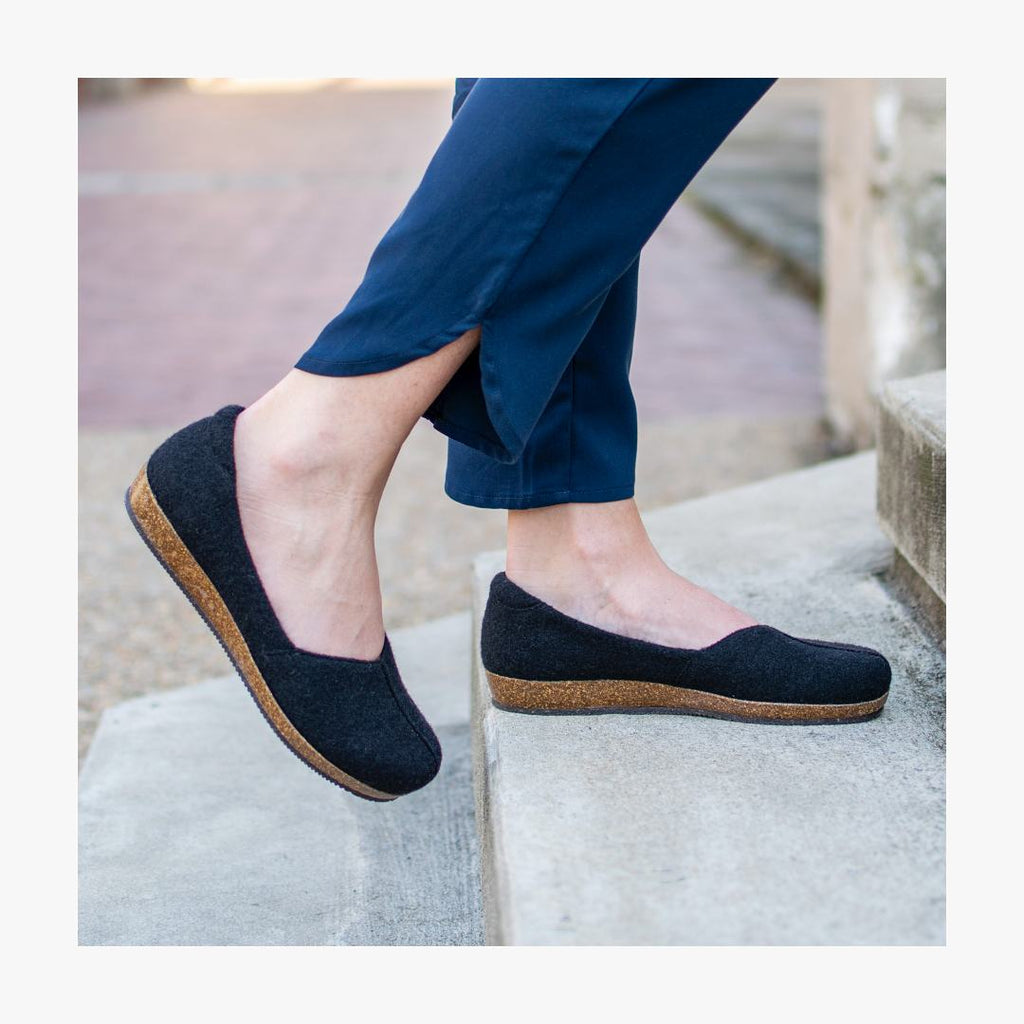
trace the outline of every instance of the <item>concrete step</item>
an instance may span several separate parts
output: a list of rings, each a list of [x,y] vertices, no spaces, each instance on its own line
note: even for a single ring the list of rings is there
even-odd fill
[[[470,656],[469,614],[463,613],[391,635],[409,689],[437,730],[445,753],[441,774],[428,788],[389,804],[369,804],[345,793],[309,771],[272,734],[239,680],[231,676],[126,702],[104,714],[80,780],[80,943],[85,944],[462,945],[482,942],[479,874],[471,781],[468,728]]]
[[[474,659],[473,744],[487,942],[509,944],[939,944],[944,932],[944,660],[940,649],[883,582],[893,549],[876,525],[874,507],[875,457],[867,452],[655,512],[645,518],[658,548],[671,565],[764,621],[797,635],[867,644],[881,649],[893,663],[894,679],[886,710],[873,722],[847,726],[759,726],[691,717],[650,715],[534,716],[499,711],[491,705],[479,659]],[[475,633],[490,577],[503,566],[502,553],[490,553],[476,561]]]
[[[821,283],[820,147],[826,84],[812,79],[780,79],[738,125],[688,186],[685,196],[743,238],[776,253],[808,289],[816,292]]]
[[[895,545],[895,573],[928,621],[944,638],[945,626],[946,518],[946,374],[943,370],[887,383],[880,393],[878,443],[878,518],[883,530]]]

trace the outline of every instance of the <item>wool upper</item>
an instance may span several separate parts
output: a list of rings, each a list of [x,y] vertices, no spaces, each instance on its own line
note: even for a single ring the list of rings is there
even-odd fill
[[[613,633],[569,617],[516,585],[502,571],[493,578],[482,624],[481,655],[486,670],[512,678],[536,681],[627,680],[662,683],[744,700],[785,703],[846,704],[873,700],[887,693],[892,675],[888,660],[878,652],[866,647],[793,637],[770,626],[757,625],[740,629],[704,649],[674,648]]]

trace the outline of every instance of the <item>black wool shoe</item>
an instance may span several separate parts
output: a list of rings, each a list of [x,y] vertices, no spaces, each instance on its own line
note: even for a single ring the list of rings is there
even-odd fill
[[[388,801],[426,785],[439,771],[442,753],[436,736],[404,688],[387,637],[381,655],[373,661],[320,655],[295,648],[284,632],[262,586],[243,535],[237,501],[234,453],[234,428],[241,406],[229,406],[178,431],[155,451],[126,493],[126,510],[141,536],[217,637],[270,725],[282,740],[306,764],[332,782],[367,800]]]
[[[571,618],[539,600],[499,573],[492,581],[481,629],[481,653],[495,706],[508,710],[533,713],[674,712],[761,723],[837,724],[868,720],[880,714],[888,693],[891,675],[889,662],[870,648],[797,638],[762,624],[740,629],[704,649],[674,648],[615,634]]]

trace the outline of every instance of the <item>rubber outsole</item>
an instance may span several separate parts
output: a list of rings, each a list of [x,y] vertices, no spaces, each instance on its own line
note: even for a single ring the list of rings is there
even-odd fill
[[[326,780],[360,798],[374,802],[389,802],[401,795],[385,793],[347,774],[318,753],[301,735],[276,702],[228,608],[212,583],[192,556],[159,505],[148,483],[147,466],[144,465],[125,494],[125,507],[130,520],[147,547],[185,596],[219,643],[266,721],[286,747],[308,767]]]
[[[512,678],[485,670],[491,692],[492,702],[499,709],[520,713],[548,715],[566,714],[661,713],[690,715],[756,724],[809,725],[840,725],[867,721],[879,716],[889,693],[870,701],[850,704],[805,704],[749,701],[726,697],[709,692],[638,680],[587,680],[535,681]]]

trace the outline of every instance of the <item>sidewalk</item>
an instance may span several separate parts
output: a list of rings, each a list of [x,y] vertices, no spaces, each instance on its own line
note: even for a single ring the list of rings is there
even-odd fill
[[[80,664],[83,752],[102,709],[128,697],[225,674],[227,666],[216,644],[138,541],[121,508],[123,490],[149,451],[172,430],[229,402],[249,403],[284,374],[357,286],[374,245],[406,201],[449,121],[451,82],[401,88],[350,80],[303,92],[218,94],[169,89],[83,109],[80,119],[80,453]],[[672,210],[644,252],[633,376],[642,425],[637,494],[642,508],[655,507],[816,462],[826,454],[821,418],[819,323],[814,307],[784,284],[775,259],[752,251],[705,217],[687,197]],[[459,507],[441,493],[445,441],[422,423],[401,455],[382,507],[378,540],[389,630],[469,607],[469,565],[475,553],[502,546],[502,514]],[[769,116],[775,88],[762,101]],[[409,528],[422,520],[431,530]]]

